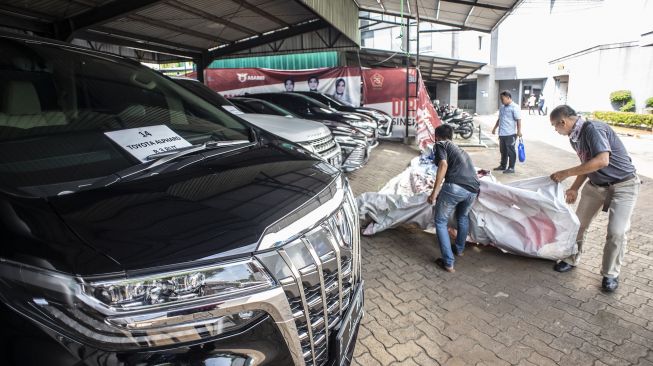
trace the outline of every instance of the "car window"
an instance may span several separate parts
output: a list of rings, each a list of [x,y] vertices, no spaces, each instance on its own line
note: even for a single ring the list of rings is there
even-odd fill
[[[0,39],[0,119],[0,181],[2,185],[13,187],[35,186],[102,177],[141,162],[107,136],[108,132],[163,125],[192,145],[210,140],[248,140],[249,128],[236,118],[205,101],[172,81],[141,65],[111,57],[63,46]]]
[[[321,102],[306,96],[302,95],[296,95],[297,98],[302,100],[304,104],[307,104],[315,108],[329,108],[327,105]]]
[[[280,107],[268,102],[255,100],[249,100],[245,102],[251,107],[257,111],[257,113],[284,116],[292,116],[292,113]]]
[[[328,95],[324,94],[318,94],[318,99],[322,102],[328,104],[330,104],[332,107],[337,106],[344,106],[344,104],[336,99]]]
[[[246,103],[242,101],[233,99],[228,100],[245,113],[254,113],[252,114],[261,113],[256,110],[252,108]]]

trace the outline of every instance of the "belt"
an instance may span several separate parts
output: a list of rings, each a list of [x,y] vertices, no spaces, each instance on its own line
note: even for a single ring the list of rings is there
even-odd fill
[[[636,173],[632,173],[632,174],[622,179],[616,181],[605,183],[598,184],[596,183],[591,183],[594,185],[598,187],[609,187],[613,185],[625,182],[633,179],[637,177]]]

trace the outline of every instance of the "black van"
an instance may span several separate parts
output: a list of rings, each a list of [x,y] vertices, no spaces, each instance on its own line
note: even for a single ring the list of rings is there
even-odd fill
[[[344,174],[294,144],[284,141],[216,108],[164,76],[134,62],[110,55],[47,40],[6,34],[0,36],[0,327],[0,365],[348,365],[362,313],[363,295],[357,213],[353,196]]]

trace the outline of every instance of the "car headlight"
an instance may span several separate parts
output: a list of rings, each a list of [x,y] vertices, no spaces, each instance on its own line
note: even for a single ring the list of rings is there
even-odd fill
[[[361,121],[349,120],[351,121],[347,121],[349,124],[355,127],[361,128],[365,128],[369,126],[369,122]]]
[[[107,278],[97,279],[76,277],[11,261],[0,260],[0,299],[16,311],[44,326],[81,343],[105,350],[122,351],[172,345],[201,340],[240,329],[260,319],[265,313],[260,310],[243,310],[235,311],[221,306],[225,301],[273,288],[276,284],[261,264],[255,258],[196,268],[127,278]]]
[[[334,135],[334,138],[338,144],[342,147],[358,146],[359,145],[366,146],[368,141],[366,136],[362,135],[352,135],[348,136],[338,135]]]

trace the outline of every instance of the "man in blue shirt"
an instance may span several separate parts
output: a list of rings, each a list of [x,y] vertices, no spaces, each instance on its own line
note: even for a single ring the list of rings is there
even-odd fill
[[[557,263],[553,269],[559,272],[567,272],[573,269],[579,262],[589,226],[601,208],[609,214],[606,240],[603,250],[601,273],[603,277],[602,287],[604,291],[611,292],[617,289],[620,271],[627,245],[627,234],[641,183],[624,145],[611,127],[601,121],[586,121],[567,105],[562,105],[555,108],[550,115],[551,124],[559,134],[567,136],[580,161],[579,165],[551,174],[551,179],[558,182],[575,175],[575,181],[565,193],[567,203],[575,203],[579,189],[583,186],[581,197],[576,212],[580,222],[580,227],[577,237],[578,253]]]
[[[521,128],[521,119],[519,106],[512,101],[511,93],[507,90],[500,93],[502,105],[499,110],[499,117],[492,131],[495,135],[498,128],[499,132],[500,148],[501,159],[500,165],[493,170],[501,170],[506,174],[510,174],[515,173],[516,153],[515,145],[518,137],[522,137]]]

